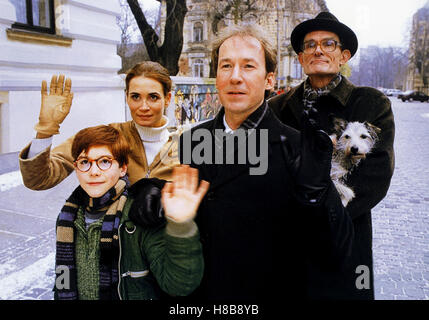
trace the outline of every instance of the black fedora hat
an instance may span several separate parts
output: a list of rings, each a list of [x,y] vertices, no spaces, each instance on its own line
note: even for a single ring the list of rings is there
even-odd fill
[[[296,26],[292,32],[291,37],[291,43],[294,50],[297,54],[302,51],[302,43],[305,36],[307,33],[320,30],[333,32],[338,35],[343,49],[348,49],[351,53],[351,57],[356,53],[358,46],[358,41],[356,36],[354,32],[347,26],[339,21],[334,15],[329,12],[321,12],[313,19],[307,20],[303,22]]]

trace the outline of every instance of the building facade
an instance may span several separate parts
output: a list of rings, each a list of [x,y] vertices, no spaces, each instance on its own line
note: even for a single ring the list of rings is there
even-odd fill
[[[429,94],[429,0],[424,7],[420,9],[414,14],[410,39],[409,54],[409,61],[406,84],[405,86],[407,90],[417,90]]]
[[[34,126],[37,122],[40,108],[40,89],[42,80],[48,80],[48,85],[53,74],[64,74],[72,79],[72,88],[74,99],[70,113],[61,126],[60,134],[54,137],[54,144],[59,143],[82,128],[96,124],[124,121],[126,117],[123,79],[116,73],[121,67],[121,60],[117,53],[117,46],[120,42],[120,31],[115,21],[120,12],[119,1],[87,0],[0,0],[0,153],[19,152],[35,135]]]
[[[312,18],[319,12],[328,10],[324,0],[285,0],[257,1],[251,11],[245,8],[237,8],[236,12],[232,10],[225,14],[224,7],[220,7],[227,1],[217,1],[187,0],[188,11],[184,25],[184,43],[180,63],[179,76],[206,77],[214,76],[210,72],[210,44],[215,35],[215,31],[234,23],[258,23],[267,30],[278,50],[278,62],[277,87],[295,86],[302,81],[304,75],[296,55],[290,43],[290,35],[294,27],[302,21]]]

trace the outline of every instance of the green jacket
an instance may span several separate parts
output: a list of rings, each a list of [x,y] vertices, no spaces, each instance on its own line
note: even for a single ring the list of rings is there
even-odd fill
[[[136,225],[129,219],[128,215],[133,199],[129,198],[124,207],[118,233],[120,246],[119,255],[119,274],[118,293],[121,300],[152,300],[159,299],[161,295],[161,290],[172,296],[186,296],[198,287],[202,278],[204,265],[198,229],[194,221],[179,224],[169,220],[164,224],[157,227],[146,228]],[[78,264],[78,285],[83,291],[79,293],[79,297],[85,299],[98,299],[98,265],[100,257],[99,244],[102,221],[94,222],[90,227],[91,237],[86,230],[82,210],[80,207],[78,217],[75,222],[76,229],[76,257]]]
[[[165,225],[154,228],[143,228],[135,224],[129,219],[128,214],[133,200],[129,199],[125,205],[119,229],[120,250],[119,293],[121,299],[158,299],[160,294],[159,288],[171,295],[178,296],[186,296],[198,287],[202,278],[204,265],[201,244],[199,240],[199,234],[196,224],[192,221],[185,224],[179,224],[169,221]]]

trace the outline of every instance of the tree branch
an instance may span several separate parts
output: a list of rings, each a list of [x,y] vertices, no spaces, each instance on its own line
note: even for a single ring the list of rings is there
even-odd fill
[[[166,0],[167,8],[167,16],[164,31],[164,41],[160,49],[160,54],[162,63],[169,71],[171,75],[175,75],[179,72],[178,62],[183,46],[183,29],[184,21],[187,11],[186,0]]]
[[[157,43],[159,38],[154,30],[147,21],[145,16],[137,0],[126,0],[134,16],[138,26],[143,38],[149,56],[152,61],[157,61],[159,54],[159,49]]]

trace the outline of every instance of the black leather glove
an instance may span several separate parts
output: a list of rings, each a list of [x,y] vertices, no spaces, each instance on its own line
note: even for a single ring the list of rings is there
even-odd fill
[[[314,107],[303,111],[302,118],[302,125],[300,145],[300,150],[297,152],[293,152],[292,148],[284,136],[281,136],[283,151],[285,156],[287,168],[295,183],[295,193],[299,201],[305,204],[316,204],[320,202],[331,184],[330,174],[333,145],[329,135],[319,127],[320,120],[318,112]]]
[[[129,212],[130,219],[135,223],[143,227],[153,227],[158,226],[165,222],[165,217],[161,202],[161,191],[167,181],[154,178],[143,178],[134,184],[129,190],[129,195],[134,199]]]

